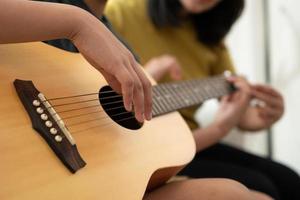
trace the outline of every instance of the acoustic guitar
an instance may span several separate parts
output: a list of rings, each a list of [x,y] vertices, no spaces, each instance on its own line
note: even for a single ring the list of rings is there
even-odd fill
[[[0,45],[0,200],[30,200],[34,199],[45,200],[69,199],[74,200],[141,200],[146,190],[162,184],[193,158],[195,151],[194,139],[188,127],[176,110],[199,104],[207,99],[219,97],[228,93],[233,90],[222,75],[208,79],[177,82],[153,86],[153,120],[140,124],[135,119],[133,113],[127,112],[123,106],[122,97],[111,89],[99,72],[86,62],[80,54],[69,53],[41,43],[18,44]]]

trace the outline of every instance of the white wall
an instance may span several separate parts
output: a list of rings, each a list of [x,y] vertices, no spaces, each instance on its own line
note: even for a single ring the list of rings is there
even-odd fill
[[[263,0],[246,0],[246,8],[242,16],[233,29],[227,39],[227,43],[232,55],[232,57],[238,72],[246,76],[250,80],[256,82],[264,82],[265,72],[264,38],[263,23]],[[266,139],[267,135],[263,133],[259,134],[241,134],[234,131],[224,140],[234,145],[255,153],[263,155],[267,153]],[[212,121],[213,117],[211,113],[216,111],[217,107],[216,102],[210,102],[199,111],[196,116],[202,125],[206,125]]]
[[[271,27],[272,63],[272,83],[282,91],[286,101],[286,112],[284,117],[274,129],[274,142],[275,158],[288,164],[295,168],[300,172],[300,123],[300,105],[299,107],[300,99],[300,11],[299,13],[300,4],[300,0],[271,0]]]
[[[270,13],[271,27],[269,41],[270,39],[271,69],[271,81],[273,86],[281,91],[284,96],[286,110],[283,119],[273,127],[273,150],[275,159],[294,168],[300,173],[300,90],[300,0],[268,0]],[[265,0],[246,0],[247,6],[245,11],[242,17],[232,31],[228,38],[227,42],[236,66],[239,72],[245,75],[252,81],[264,82],[265,72],[264,31],[263,16],[264,18],[263,4]],[[237,134],[235,130],[225,141],[258,154],[266,155],[267,150],[266,134],[248,135]],[[212,111],[216,111],[218,103],[214,102],[206,106],[197,113],[197,118],[202,124],[207,125],[213,118]]]
[[[264,24],[262,18],[264,17],[263,2],[262,0],[246,0],[246,8],[244,13],[242,17],[238,23],[233,29],[231,33],[228,38],[228,44],[232,54],[233,59],[237,68],[238,72],[247,77],[250,81],[255,82],[264,82],[265,72],[265,63],[264,30]],[[246,133],[243,137],[243,142],[242,146],[247,150],[263,155],[266,155],[267,151],[266,140],[267,136],[265,132],[261,132],[254,134],[248,134]]]

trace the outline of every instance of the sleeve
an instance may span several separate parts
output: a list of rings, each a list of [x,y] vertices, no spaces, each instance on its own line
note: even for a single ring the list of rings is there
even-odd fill
[[[224,73],[226,71],[230,71],[233,73],[237,72],[236,71],[232,60],[228,49],[227,48],[225,44],[221,44],[221,45],[215,48],[214,50],[216,54],[217,58],[216,61],[211,68],[211,75],[216,75]]]
[[[124,30],[124,15],[122,3],[120,0],[109,0],[106,5],[104,13],[113,26],[114,30],[118,33],[122,35]]]

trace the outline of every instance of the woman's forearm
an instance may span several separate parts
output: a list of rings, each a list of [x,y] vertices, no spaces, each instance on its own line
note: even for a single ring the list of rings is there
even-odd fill
[[[199,128],[193,131],[193,135],[196,143],[196,151],[198,152],[203,150],[215,144],[220,141],[223,137],[229,133],[230,129],[224,128],[221,127],[213,123],[209,126],[204,128]]]
[[[22,42],[39,41],[63,38],[71,39],[78,29],[79,31],[80,22],[90,15],[82,9],[73,6],[61,4],[40,2],[24,0],[0,0],[0,43],[11,43]]]

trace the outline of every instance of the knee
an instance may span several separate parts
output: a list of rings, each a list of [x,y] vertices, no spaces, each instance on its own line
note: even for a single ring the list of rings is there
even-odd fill
[[[220,195],[220,199],[218,196],[216,199],[229,200],[274,200],[273,198],[266,194],[260,192],[254,191],[250,191],[247,187],[240,183],[236,181],[228,179],[222,179],[218,181],[222,182],[220,183],[218,195]]]
[[[244,186],[244,185],[236,181],[228,179],[220,179],[219,182],[220,182],[218,185],[218,189],[216,192],[217,197],[218,199],[227,200],[253,200],[253,197],[251,193],[248,189],[248,188]]]
[[[270,196],[266,194],[256,191],[251,191],[253,198],[259,200],[273,200],[275,199]]]
[[[207,199],[218,200],[254,200],[254,199],[251,193],[248,189],[247,187],[236,181],[228,179],[210,179],[210,182],[207,182],[204,187],[204,189],[202,184],[202,189],[204,190],[207,195]],[[204,191],[199,191],[199,193],[203,193],[203,192]]]

